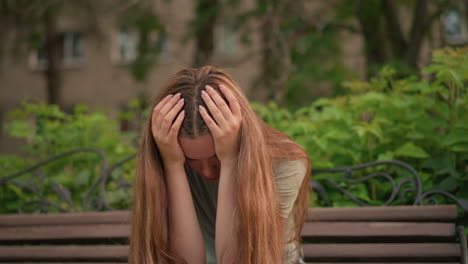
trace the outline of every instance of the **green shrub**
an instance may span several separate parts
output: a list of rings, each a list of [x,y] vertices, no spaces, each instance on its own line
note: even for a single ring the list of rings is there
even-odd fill
[[[0,156],[0,166],[3,176],[18,172],[58,154],[78,148],[89,148],[98,149],[105,157],[108,167],[125,158],[135,153],[135,133],[129,132],[120,132],[117,121],[111,119],[103,112],[98,111],[90,113],[85,105],[77,105],[71,114],[64,113],[55,105],[49,105],[42,103],[33,103],[24,101],[21,107],[7,114],[12,121],[4,126],[10,136],[23,139],[28,143],[21,147],[22,155],[6,155]],[[82,210],[82,200],[91,185],[97,181],[103,170],[102,166],[103,160],[99,153],[87,151],[71,154],[54,160],[39,168],[44,173],[43,182],[39,177],[35,177],[30,181],[30,172],[14,179],[19,184],[5,183],[0,185],[0,198],[2,205],[0,213],[16,212],[20,203],[38,199],[38,195],[33,194],[28,188],[36,188],[42,190],[44,198],[55,203],[66,210],[70,210],[74,207],[69,203],[65,202],[68,194],[76,206],[75,210]],[[120,177],[132,182],[134,167],[134,162],[130,161],[112,172],[107,188],[108,201],[113,205],[122,208],[128,206],[128,193],[122,193],[122,190],[116,190],[117,184],[115,180]]]
[[[378,77],[366,82],[356,80],[343,83],[350,93],[340,97],[318,99],[309,106],[301,108],[294,112],[278,107],[274,102],[265,106],[253,103],[254,108],[268,124],[288,134],[308,151],[312,164],[312,168],[330,168],[353,165],[380,160],[398,159],[408,163],[418,171],[423,181],[424,190],[436,188],[453,194],[460,198],[468,199],[468,101],[467,91],[468,71],[468,49],[456,50],[447,50],[435,51],[433,63],[422,71],[426,74],[431,74],[425,79],[414,77],[403,79],[394,78],[395,71],[389,67],[384,67]],[[382,204],[389,197],[391,190],[390,185],[373,180],[366,187],[348,186],[357,189],[353,193],[366,202],[377,205]],[[335,206],[343,206],[355,204],[330,187],[327,191]],[[321,180],[328,178],[338,181],[342,175],[318,174],[314,179]],[[370,169],[359,175],[361,177],[374,170]],[[442,197],[441,202],[448,202]],[[402,174],[398,179],[408,175]]]
[[[306,149],[312,162],[313,169],[349,166],[373,161],[398,159],[407,162],[419,172],[423,182],[423,190],[438,189],[454,194],[459,198],[468,199],[468,99],[467,93],[468,70],[468,49],[456,50],[435,51],[433,63],[422,71],[427,78],[412,77],[403,79],[395,78],[395,71],[389,67],[384,67],[378,77],[366,82],[354,80],[343,83],[349,94],[333,98],[318,99],[309,106],[301,108],[293,112],[271,103],[265,106],[252,102],[253,107],[268,124],[288,134]],[[102,151],[111,165],[136,152],[136,133],[120,132],[117,122],[101,112],[90,113],[85,106],[80,105],[69,115],[52,105],[25,103],[21,108],[10,113],[12,121],[6,125],[7,132],[14,137],[26,139],[28,143],[22,149],[27,155],[0,156],[0,168],[5,176],[33,165],[51,156],[80,147],[95,148]],[[101,172],[101,157],[91,153],[79,153],[56,160],[41,167],[46,176],[43,183],[44,197],[67,209],[83,210],[81,202],[90,185],[96,181]],[[133,160],[113,172],[107,187],[107,201],[115,208],[123,209],[129,207],[131,192],[118,187],[119,177],[133,183],[135,164]],[[358,198],[372,205],[382,205],[391,193],[391,185],[378,178],[365,183],[346,187]],[[38,198],[26,189],[10,183],[0,184],[0,213],[15,213],[20,203]],[[334,206],[348,206],[354,203],[330,186],[324,186]],[[78,208],[58,199],[67,195],[57,190],[57,185],[70,191],[70,198]],[[331,179],[339,182],[342,175],[316,174],[315,180]],[[388,168],[386,172],[393,173],[400,172],[397,180],[409,175],[396,168]],[[23,185],[28,183],[29,172],[16,179]],[[382,168],[378,167],[362,171],[356,177],[361,177]],[[316,206],[324,206],[323,202],[314,201]],[[414,191],[406,197],[414,200]],[[441,203],[453,203],[442,197]],[[123,116],[128,120],[133,118],[127,113]],[[152,113],[149,108],[143,115]],[[395,200],[395,204],[403,203]]]

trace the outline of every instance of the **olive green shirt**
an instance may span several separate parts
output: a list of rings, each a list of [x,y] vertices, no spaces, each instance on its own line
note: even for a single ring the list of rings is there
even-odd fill
[[[216,264],[215,245],[215,235],[216,213],[219,181],[210,181],[199,175],[186,164],[184,165],[189,185],[191,189],[192,197],[198,220],[203,236],[206,252],[206,263],[211,264]],[[287,242],[294,234],[294,218],[292,211],[301,184],[303,179],[306,174],[306,164],[304,160],[291,160],[278,163],[274,168],[276,180],[280,201],[280,214],[285,220],[284,234]],[[285,245],[285,264],[293,258],[297,259],[299,255],[299,251],[294,243],[290,242]]]

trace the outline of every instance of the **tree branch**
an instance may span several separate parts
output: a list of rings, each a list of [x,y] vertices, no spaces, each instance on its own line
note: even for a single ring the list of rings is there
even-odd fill
[[[355,34],[360,34],[362,33],[360,29],[357,28],[352,25],[343,23],[331,22],[327,22],[325,25],[324,29],[328,29],[327,28],[331,29],[335,29],[342,30]]]
[[[393,50],[396,56],[402,57],[406,49],[408,44],[405,39],[399,21],[398,14],[395,7],[395,2],[392,0],[383,0],[382,5],[383,3],[383,10],[384,16],[386,20],[386,24],[392,44]]]
[[[424,26],[425,28],[429,28],[433,25],[431,24],[438,19],[446,9],[447,7],[451,6],[450,1],[444,1],[438,4],[437,9],[426,19]]]
[[[414,9],[410,36],[410,40],[406,54],[405,58],[407,63],[412,67],[417,68],[417,63],[422,42],[424,35],[428,29],[424,27],[427,15],[427,8],[428,4],[427,0],[418,0]]]

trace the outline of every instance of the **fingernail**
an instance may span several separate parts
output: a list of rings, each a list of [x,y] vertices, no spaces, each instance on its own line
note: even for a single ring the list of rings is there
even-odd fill
[[[170,94],[165,97],[165,98],[169,98],[173,96],[174,95]]]
[[[180,97],[181,93],[178,93],[174,96],[179,97]]]
[[[207,95],[207,92],[204,90],[202,90],[201,94],[202,92],[202,95]]]
[[[183,103],[184,102],[184,98],[180,98],[182,99],[179,99],[178,103]]]
[[[214,89],[210,86],[207,85],[206,88],[211,91],[214,91]]]

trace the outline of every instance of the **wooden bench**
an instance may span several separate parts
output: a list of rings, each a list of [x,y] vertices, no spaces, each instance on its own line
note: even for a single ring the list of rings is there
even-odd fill
[[[446,205],[442,206],[406,206],[372,207],[324,208],[309,208],[308,219],[302,231],[304,254],[308,263],[367,263],[371,262],[376,263],[426,263],[430,262],[445,263],[467,263],[467,251],[466,238],[462,227],[457,227],[455,223],[457,216],[457,210],[455,205]]]
[[[468,264],[466,238],[461,227],[456,227],[457,209],[455,205],[427,206],[354,207],[342,208],[309,208],[307,221],[302,233],[304,243],[303,250],[307,263],[444,263]],[[58,263],[122,263],[126,263],[128,252],[128,237],[130,229],[128,211],[110,211],[108,212],[93,212],[50,214],[22,214],[0,215],[0,263]]]
[[[466,237],[462,227],[457,226],[457,205],[422,205],[424,200],[434,203],[438,202],[435,195],[440,195],[457,204],[464,212],[468,214],[468,201],[441,190],[424,191],[422,181],[416,170],[406,163],[394,160],[373,162],[349,167],[326,169],[314,169],[312,175],[311,188],[324,208],[309,208],[307,221],[302,231],[303,249],[306,263],[382,263],[448,263],[468,264]],[[106,186],[111,180],[127,194],[130,183],[124,179],[111,177],[112,171],[134,157],[134,154],[110,166],[103,159],[102,174],[89,188],[81,203],[81,210],[96,212],[71,212],[55,214],[22,214],[0,215],[0,263],[126,263],[128,254],[129,218],[129,211],[119,211],[112,208],[106,199]],[[34,200],[21,202],[17,211],[23,212],[25,205],[33,205],[33,211],[47,212],[54,210],[68,211],[55,201],[48,199],[40,183],[45,174],[37,168],[64,156],[82,152],[96,153],[104,159],[104,154],[97,149],[79,148],[52,157],[40,163],[10,175],[0,178],[0,184],[4,183],[11,184],[35,194]],[[376,178],[380,179],[372,184],[390,184],[392,189],[387,201],[381,206],[370,206],[351,194],[349,190],[341,186],[340,182],[348,185],[359,184]],[[333,204],[335,198],[331,199],[327,198],[327,192],[332,193],[333,189],[340,192],[360,207],[335,208]],[[78,206],[71,201],[71,192],[59,184],[53,184],[52,192],[58,194],[58,199],[69,204],[69,210],[77,210]],[[30,183],[21,183],[14,181],[18,176],[31,172]],[[412,204],[409,206],[391,206],[400,193],[400,204]],[[397,184],[394,178],[402,169],[406,172]],[[339,181],[328,173],[339,173],[344,174]],[[413,201],[405,201],[406,194],[412,194]],[[355,172],[372,168],[365,174]],[[383,165],[395,167],[383,170]]]

